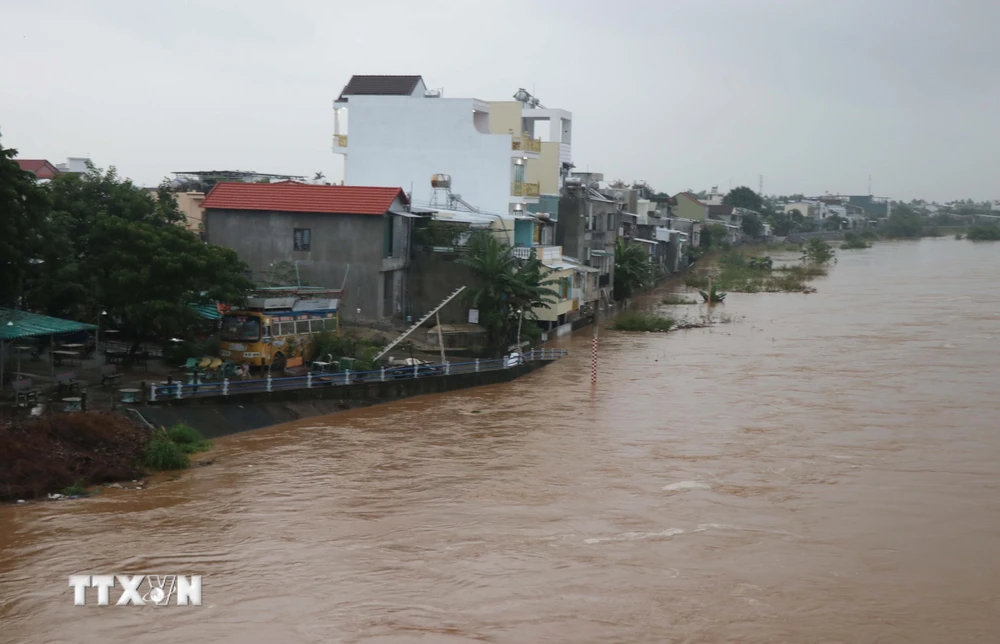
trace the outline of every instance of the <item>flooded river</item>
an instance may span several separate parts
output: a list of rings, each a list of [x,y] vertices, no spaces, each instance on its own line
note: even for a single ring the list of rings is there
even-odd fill
[[[218,440],[215,463],[144,490],[109,490],[94,499],[0,507],[0,642],[426,642],[942,643],[1000,642],[1000,246],[941,239],[876,245],[872,250],[842,252],[816,294],[731,294],[721,308],[736,322],[664,335],[603,334],[599,386],[590,386],[590,330],[564,340],[572,355],[513,383],[413,399]],[[68,574],[202,574],[203,607],[74,607]],[[696,316],[699,306],[676,307]]]

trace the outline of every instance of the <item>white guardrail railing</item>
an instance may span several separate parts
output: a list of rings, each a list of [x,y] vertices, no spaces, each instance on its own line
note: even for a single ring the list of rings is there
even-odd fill
[[[475,373],[508,369],[530,361],[552,361],[566,356],[569,350],[554,348],[539,348],[520,354],[513,354],[496,359],[440,364],[423,364],[381,368],[377,370],[352,372],[348,371],[322,374],[310,373],[303,376],[266,378],[251,380],[228,380],[194,383],[156,383],[149,385],[148,402],[197,397],[226,396],[232,394],[313,388],[317,387],[402,380],[418,378]]]

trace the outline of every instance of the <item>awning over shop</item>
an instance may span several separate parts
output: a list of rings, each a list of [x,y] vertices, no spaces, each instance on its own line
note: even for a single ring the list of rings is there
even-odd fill
[[[0,308],[0,340],[9,341],[25,338],[63,334],[97,329],[94,325],[22,311]]]
[[[202,318],[210,320],[219,320],[222,316],[219,305],[215,304],[208,304],[204,305],[191,305],[191,308],[199,314]]]

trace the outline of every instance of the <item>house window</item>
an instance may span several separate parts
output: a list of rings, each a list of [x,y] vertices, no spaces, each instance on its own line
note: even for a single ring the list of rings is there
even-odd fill
[[[390,258],[394,256],[394,216],[386,216],[385,219],[384,242],[384,252],[383,257]]]
[[[305,228],[296,228],[294,231],[293,239],[294,251],[310,251],[311,241],[311,229]]]
[[[615,221],[616,217],[612,214],[609,213],[607,220],[607,231],[611,231],[615,230],[616,226],[615,225]]]

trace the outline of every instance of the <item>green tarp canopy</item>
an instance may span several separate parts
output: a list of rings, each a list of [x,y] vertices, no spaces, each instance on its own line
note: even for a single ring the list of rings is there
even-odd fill
[[[202,318],[210,320],[216,320],[221,319],[222,315],[218,309],[218,305],[214,304],[209,304],[205,305],[190,305],[192,309],[196,311]]]
[[[95,325],[87,324],[23,311],[0,308],[0,340],[7,342],[24,338],[56,335],[96,329]]]

